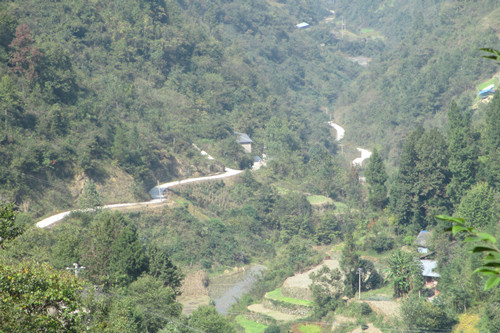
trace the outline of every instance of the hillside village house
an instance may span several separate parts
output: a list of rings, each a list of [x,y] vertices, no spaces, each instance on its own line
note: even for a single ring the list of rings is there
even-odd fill
[[[252,152],[252,144],[253,142],[247,134],[234,131],[234,134],[237,135],[237,142],[242,145],[243,149],[244,147],[245,152],[250,153]]]

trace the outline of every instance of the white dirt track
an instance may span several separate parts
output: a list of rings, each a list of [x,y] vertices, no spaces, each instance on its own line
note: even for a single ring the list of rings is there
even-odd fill
[[[369,159],[372,153],[366,149],[360,148],[358,146],[357,150],[361,153],[360,157],[356,158],[352,161],[352,165],[356,167],[361,167],[364,160]],[[343,139],[345,134],[345,129],[343,128],[339,125],[330,121],[328,123],[331,127],[335,129],[336,133],[336,141],[339,141]]]
[[[132,206],[157,204],[161,203],[164,198],[163,193],[166,189],[185,184],[196,182],[200,182],[219,179],[235,176],[243,172],[243,170],[238,170],[226,168],[224,173],[210,176],[184,179],[185,180],[174,181],[161,184],[154,187],[148,192],[153,200],[144,202],[127,203],[106,205],[98,208],[103,209],[109,209],[127,207]],[[36,223],[36,226],[40,228],[44,228],[62,220],[70,214],[70,213],[80,211],[89,211],[87,210],[76,209],[63,212],[44,219]],[[361,157],[355,159],[351,162],[355,166],[361,166],[363,161],[371,156],[371,152],[361,148],[357,148],[361,153]],[[343,139],[345,131],[341,126],[331,121],[327,123],[336,130],[336,141],[339,141]],[[213,161],[213,157],[204,151],[193,145],[200,153],[208,158]]]
[[[162,202],[164,198],[163,193],[166,189],[177,186],[189,183],[220,179],[230,177],[237,175],[243,172],[243,170],[237,170],[226,168],[224,173],[210,176],[184,179],[184,180],[170,182],[158,185],[152,188],[149,193],[153,200],[144,202],[112,204],[99,207],[101,209],[109,209],[127,207],[132,206],[158,204]],[[89,211],[89,209],[77,209],[56,214],[40,221],[36,223],[36,226],[40,228],[44,228],[62,220],[70,214],[70,213],[80,211]]]

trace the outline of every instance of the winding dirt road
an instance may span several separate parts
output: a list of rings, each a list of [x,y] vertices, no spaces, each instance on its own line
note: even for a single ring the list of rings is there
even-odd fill
[[[210,176],[184,179],[185,180],[174,181],[161,184],[154,187],[148,192],[153,200],[144,202],[127,203],[106,205],[98,208],[103,209],[113,209],[134,206],[157,204],[161,203],[164,199],[163,193],[166,189],[185,184],[196,182],[200,182],[225,178],[231,177],[239,174],[243,172],[243,170],[238,170],[226,168],[224,173]],[[87,210],[76,209],[63,212],[44,219],[36,223],[36,226],[40,228],[44,228],[62,220],[70,214],[70,213],[78,211],[89,211]],[[371,156],[371,152],[361,148],[356,148],[361,152],[361,157],[355,159],[351,162],[355,166],[361,166],[363,161]],[[336,130],[336,141],[340,141],[344,138],[345,130],[341,126],[331,121],[327,123]],[[214,158],[194,145],[195,148],[200,151],[201,154],[211,160]]]
[[[352,165],[356,167],[361,167],[364,160],[370,158],[370,157],[372,153],[366,149],[360,148],[358,146],[357,150],[361,153],[361,156],[357,158],[352,161]],[[336,124],[329,120],[328,124],[335,129],[336,133],[336,141],[339,141],[343,139],[345,134],[345,129],[340,126],[340,125]]]
[[[164,199],[163,192],[168,188],[194,182],[200,182],[225,178],[237,175],[243,172],[243,170],[237,170],[226,168],[224,173],[210,176],[184,179],[184,180],[170,182],[158,185],[152,188],[149,193],[153,200],[144,202],[128,203],[106,205],[98,208],[103,209],[113,209],[134,206],[157,204],[161,203]],[[44,228],[62,220],[72,212],[83,211],[89,211],[89,209],[77,209],[59,213],[44,219],[36,223],[36,226],[40,228]]]

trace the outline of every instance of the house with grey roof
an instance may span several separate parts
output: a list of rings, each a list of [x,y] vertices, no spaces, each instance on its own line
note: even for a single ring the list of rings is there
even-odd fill
[[[252,151],[252,146],[253,142],[249,136],[245,133],[238,132],[234,131],[234,133],[237,137],[237,142],[242,145],[242,146],[247,153],[251,153]]]
[[[421,259],[420,261],[422,265],[422,275],[424,278],[425,284],[427,288],[435,288],[437,284],[437,279],[440,278],[440,274],[434,271],[437,267],[437,261],[435,260],[431,260]]]
[[[417,245],[417,251],[422,254],[426,254],[429,252],[428,247],[429,244],[431,239],[431,234],[429,231],[423,230],[418,234],[415,244]]]

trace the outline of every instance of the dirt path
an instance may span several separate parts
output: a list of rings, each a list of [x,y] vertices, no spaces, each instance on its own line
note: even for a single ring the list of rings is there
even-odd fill
[[[185,179],[183,180],[170,182],[158,185],[152,188],[149,192],[150,196],[154,199],[164,199],[163,193],[165,190],[172,187],[189,183],[206,181],[213,180],[230,177],[237,175],[243,172],[243,170],[238,170],[227,168],[225,168],[225,173],[211,176],[202,177]]]
[[[370,157],[372,153],[366,149],[360,148],[358,146],[357,150],[361,153],[361,156],[357,158],[352,161],[352,165],[356,167],[361,167],[364,160],[370,158]],[[345,134],[345,129],[340,126],[340,125],[336,124],[329,120],[328,124],[335,129],[337,134],[336,137],[336,141],[339,141],[343,139]]]
[[[343,128],[339,125],[334,123],[331,121],[327,123],[336,130],[336,141],[339,141],[343,139],[345,132],[344,128]]]
[[[357,148],[357,150],[361,153],[361,157],[359,157],[355,159],[352,161],[352,165],[355,166],[361,167],[364,160],[370,158],[372,153],[369,151],[361,148]]]

